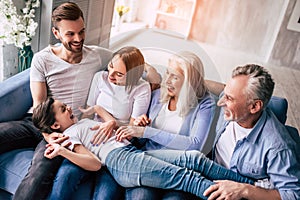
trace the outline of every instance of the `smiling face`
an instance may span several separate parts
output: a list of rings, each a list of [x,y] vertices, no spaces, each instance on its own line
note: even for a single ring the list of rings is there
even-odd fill
[[[118,85],[122,85],[122,86],[126,85],[126,66],[122,59],[121,59],[119,55],[115,55],[112,59],[112,60],[108,65],[108,81],[114,84]]]
[[[81,53],[82,51],[84,41],[85,37],[85,26],[82,17],[81,17],[76,20],[62,20],[55,25],[58,27],[53,27],[52,29],[53,33],[57,39],[59,39],[65,48],[67,50],[74,53]]]
[[[228,121],[236,121],[242,126],[247,123],[250,118],[251,114],[250,109],[251,111],[251,104],[249,104],[248,100],[248,96],[245,91],[246,88],[248,83],[248,77],[244,75],[240,75],[242,76],[237,76],[228,81],[224,90],[224,95],[218,102],[218,106],[222,106],[224,109],[224,119]]]
[[[50,127],[53,129],[58,130],[62,132],[66,129],[73,125],[73,124],[77,122],[77,118],[73,115],[71,107],[57,100],[55,100],[53,104],[53,111],[55,114],[55,123]]]
[[[168,65],[168,67],[165,74],[165,84],[167,88],[168,94],[169,96],[173,97],[178,98],[180,91],[184,82],[184,73],[183,71],[176,62],[170,61]]]

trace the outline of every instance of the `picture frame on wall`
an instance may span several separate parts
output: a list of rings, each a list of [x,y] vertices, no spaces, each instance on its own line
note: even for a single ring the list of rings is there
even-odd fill
[[[287,28],[289,30],[300,32],[300,0],[297,0],[295,6],[291,15],[288,23]]]

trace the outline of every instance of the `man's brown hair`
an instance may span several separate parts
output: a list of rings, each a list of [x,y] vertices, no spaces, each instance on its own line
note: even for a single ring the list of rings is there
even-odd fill
[[[53,9],[52,16],[52,21],[53,25],[57,30],[57,23],[61,21],[62,20],[74,20],[74,21],[80,18],[81,16],[83,20],[84,19],[82,10],[79,7],[76,3],[71,2],[67,2],[60,5]]]

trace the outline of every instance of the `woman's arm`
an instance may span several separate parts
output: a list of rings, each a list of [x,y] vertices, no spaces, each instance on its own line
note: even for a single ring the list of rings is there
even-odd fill
[[[86,170],[93,171],[97,171],[101,168],[101,164],[100,159],[82,145],[78,144],[74,145],[74,152],[66,148],[61,145],[54,143],[47,145],[47,149],[45,151],[44,156],[50,159],[51,159],[59,155],[64,157],[69,160],[73,163],[77,165]]]
[[[112,121],[116,121],[115,122],[117,126],[117,120],[108,112],[102,107],[98,105],[96,105],[94,106],[95,112],[96,113],[100,116],[100,118],[104,120],[104,122]]]
[[[159,144],[164,147],[169,149],[188,150],[202,150],[203,147],[210,132],[215,113],[215,101],[210,97],[206,97],[206,99],[201,102],[193,112],[186,116],[185,120],[180,130],[179,134],[175,134],[170,132],[147,126],[146,127],[134,126],[123,126],[119,128],[116,132],[117,140],[120,141],[125,138],[140,137],[147,138]],[[176,126],[176,124],[173,125]]]
[[[134,124],[134,120],[146,113],[147,113],[151,99],[151,91],[149,83],[144,83],[140,85],[136,92],[134,98],[133,96],[133,101],[131,117],[129,124],[129,125],[133,125]]]
[[[148,126],[145,128],[144,137],[149,139],[165,147],[170,149],[187,150],[202,150],[211,129],[211,126],[214,118],[216,106],[213,97],[208,96],[203,100],[201,101],[195,109],[194,112],[185,117],[184,122],[180,130],[179,134],[175,134]],[[152,119],[153,122],[156,119]]]

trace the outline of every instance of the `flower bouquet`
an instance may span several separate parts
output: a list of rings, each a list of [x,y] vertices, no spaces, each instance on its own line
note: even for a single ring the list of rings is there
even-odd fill
[[[35,31],[38,25],[39,24],[32,19],[35,17],[35,9],[39,7],[40,3],[39,0],[25,0],[25,6],[18,14],[17,9],[12,0],[0,0],[0,22],[1,20],[0,29],[0,38],[3,39],[6,44],[12,44],[19,48],[19,71],[22,71],[30,67],[31,61],[33,54],[31,48],[31,44],[32,38],[35,34]]]

